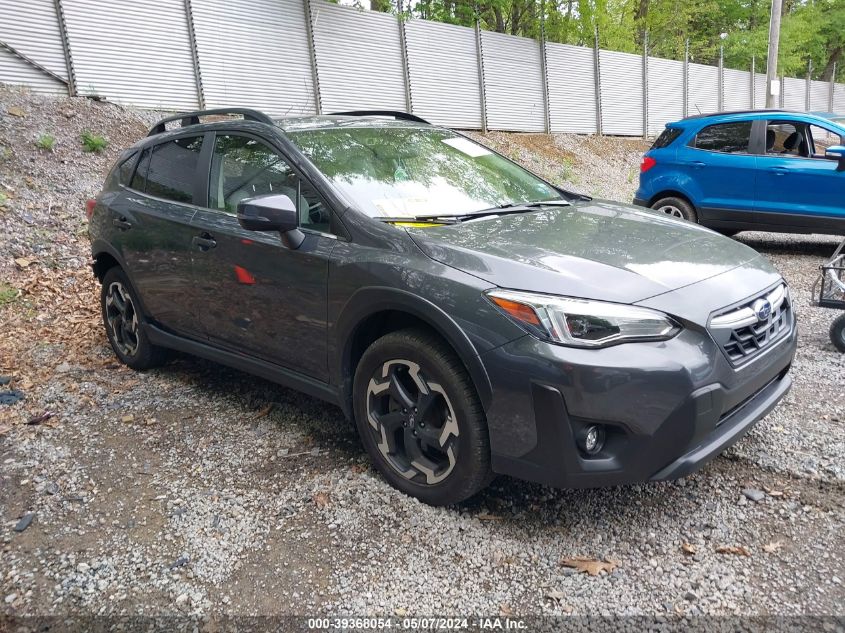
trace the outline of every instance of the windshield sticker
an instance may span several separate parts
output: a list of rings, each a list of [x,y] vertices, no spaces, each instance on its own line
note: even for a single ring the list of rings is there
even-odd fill
[[[475,158],[492,154],[492,152],[484,147],[469,140],[469,139],[461,137],[456,137],[452,138],[444,139],[442,142],[452,147],[473,158]]]

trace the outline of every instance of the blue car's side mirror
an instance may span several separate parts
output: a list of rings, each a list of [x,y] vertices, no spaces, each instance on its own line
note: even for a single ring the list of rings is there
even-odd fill
[[[838,166],[837,171],[845,171],[845,146],[839,145],[835,145],[827,148],[825,152],[825,157],[834,160],[838,160]]]

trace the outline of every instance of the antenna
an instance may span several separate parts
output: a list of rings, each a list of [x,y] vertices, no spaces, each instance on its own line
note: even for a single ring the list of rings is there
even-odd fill
[[[698,112],[699,115],[703,114],[702,113],[700,109],[697,104],[694,104],[695,107]]]

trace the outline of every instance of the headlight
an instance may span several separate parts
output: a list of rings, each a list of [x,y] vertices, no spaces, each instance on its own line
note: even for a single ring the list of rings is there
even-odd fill
[[[636,306],[507,290],[492,290],[485,293],[488,299],[503,312],[516,321],[530,333],[544,340],[563,345],[594,348],[625,342],[668,340],[676,335],[682,328],[666,315],[657,311]]]

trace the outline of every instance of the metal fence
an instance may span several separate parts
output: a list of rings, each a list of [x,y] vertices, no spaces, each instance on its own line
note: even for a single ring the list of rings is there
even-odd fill
[[[668,121],[699,112],[759,108],[765,102],[765,74],[680,61],[554,43],[421,20],[399,20],[393,15],[363,11],[318,0],[0,0],[0,82],[26,85],[37,91],[101,97],[118,103],[167,110],[248,105],[278,116],[370,108],[407,110],[434,122],[459,128],[540,132],[544,131],[628,135],[656,134]],[[780,106],[791,109],[845,112],[845,85],[805,79],[782,78]]]

